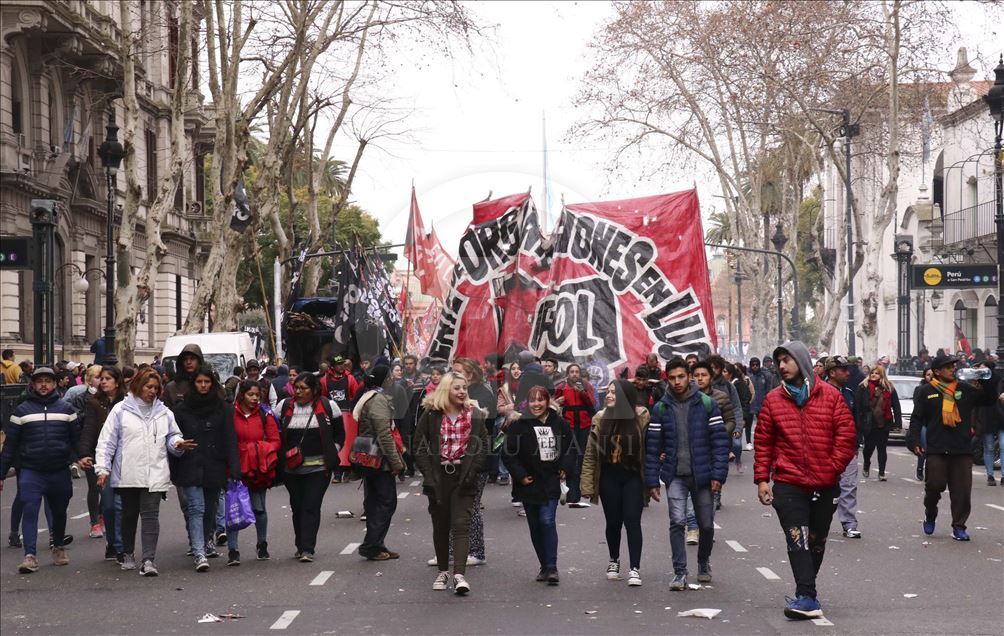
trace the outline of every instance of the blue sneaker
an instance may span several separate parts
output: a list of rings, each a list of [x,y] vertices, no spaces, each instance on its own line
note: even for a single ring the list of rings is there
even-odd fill
[[[960,528],[956,527],[957,528],[953,528],[953,539],[957,541],[970,541],[970,537],[965,529]]]
[[[933,535],[935,530],[935,520],[925,520],[923,523],[923,530],[926,535]]]
[[[823,616],[821,606],[817,599],[806,596],[799,596],[794,599],[789,597],[785,597],[788,602],[784,611],[784,614],[787,618],[795,620],[804,620]]]

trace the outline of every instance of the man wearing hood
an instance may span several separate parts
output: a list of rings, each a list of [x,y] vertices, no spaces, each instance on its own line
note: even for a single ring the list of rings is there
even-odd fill
[[[56,375],[50,367],[40,367],[33,372],[31,384],[27,390],[28,399],[18,405],[10,418],[6,439],[0,458],[0,491],[5,477],[16,460],[21,465],[17,480],[19,497],[23,503],[22,527],[24,558],[18,569],[23,575],[38,571],[37,552],[38,514],[44,497],[51,507],[52,560],[54,565],[65,566],[70,562],[64,547],[68,505],[73,491],[69,465],[78,459],[76,450],[79,442],[79,429],[76,424],[77,416],[72,406],[56,393]]]
[[[687,560],[685,536],[687,499],[693,500],[699,530],[698,557],[698,581],[711,582],[710,556],[714,541],[713,493],[719,492],[727,477],[730,439],[718,406],[714,399],[699,391],[691,380],[686,364],[681,358],[675,358],[666,365],[668,390],[652,411],[652,419],[646,433],[645,480],[654,501],[660,500],[660,482],[665,483],[670,517],[670,538],[674,575],[669,589],[680,592],[687,588]]]
[[[808,619],[822,616],[822,609],[817,597],[816,580],[824,555],[827,536],[840,494],[839,483],[842,474],[856,452],[856,432],[854,420],[840,392],[816,378],[806,345],[794,340],[773,351],[783,384],[766,395],[755,434],[754,482],[758,485],[758,498],[763,505],[773,505],[786,538],[789,561],[796,583],[796,597],[788,602],[783,614],[790,619]]]
[[[203,364],[204,357],[199,345],[193,343],[185,346],[178,357],[174,379],[166,385],[163,398],[164,405],[173,410],[194,390],[194,375],[197,369]]]

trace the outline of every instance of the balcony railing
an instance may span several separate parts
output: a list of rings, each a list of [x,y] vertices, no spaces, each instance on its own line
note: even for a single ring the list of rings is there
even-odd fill
[[[944,215],[944,244],[947,245],[984,237],[995,234],[996,229],[994,216],[995,212],[993,200],[978,204]]]

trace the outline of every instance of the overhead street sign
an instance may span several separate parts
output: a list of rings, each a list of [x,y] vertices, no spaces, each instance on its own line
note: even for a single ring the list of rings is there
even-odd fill
[[[0,236],[0,269],[31,269],[31,259],[32,237],[20,237]]]
[[[998,266],[994,264],[968,265],[947,264],[914,264],[912,268],[912,289],[939,289],[943,288],[954,289],[967,288],[998,287]]]

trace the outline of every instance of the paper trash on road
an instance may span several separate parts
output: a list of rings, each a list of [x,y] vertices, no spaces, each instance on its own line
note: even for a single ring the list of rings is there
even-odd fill
[[[889,546],[889,549],[894,550],[898,550],[901,549],[897,546]]]
[[[222,622],[223,619],[215,615],[210,613],[206,613],[205,615],[198,620],[198,623],[211,623]]]
[[[915,598],[919,595],[911,593],[906,593],[902,595],[905,597],[903,598]]]
[[[347,510],[341,510],[336,513],[336,518],[353,518],[355,514],[351,511]]]
[[[721,613],[722,609],[706,608],[699,608],[690,610],[678,612],[678,617],[692,617],[712,619]]]
[[[699,590],[703,588],[700,584],[690,583],[689,582],[688,587],[691,590]]]
[[[231,620],[244,618],[244,616],[233,613],[226,613],[219,616],[222,619],[231,619]]]
[[[597,613],[597,610],[586,610],[584,613],[587,615],[592,615]]]

